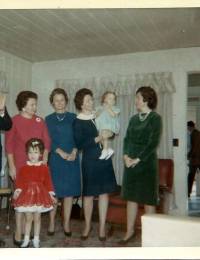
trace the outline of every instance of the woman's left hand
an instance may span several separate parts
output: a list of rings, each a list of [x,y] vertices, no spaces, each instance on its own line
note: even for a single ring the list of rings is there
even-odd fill
[[[136,166],[140,161],[140,159],[139,158],[135,158],[131,160],[131,164],[130,167],[132,168]]]
[[[50,192],[50,196],[54,205],[58,203],[56,202],[58,201],[56,197],[52,194]]]
[[[74,161],[76,158],[77,150],[73,150],[71,154],[68,155],[67,160],[70,161]]]
[[[67,158],[68,161],[74,161],[76,157],[76,154],[72,153],[70,154],[69,155]]]

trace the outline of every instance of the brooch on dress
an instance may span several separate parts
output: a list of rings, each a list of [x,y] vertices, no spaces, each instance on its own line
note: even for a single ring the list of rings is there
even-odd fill
[[[36,122],[41,122],[41,119],[38,117],[36,117]]]

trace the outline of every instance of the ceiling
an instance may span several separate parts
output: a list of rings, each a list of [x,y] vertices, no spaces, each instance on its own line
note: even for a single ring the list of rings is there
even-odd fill
[[[21,10],[0,10],[0,49],[32,62],[37,62],[62,59],[66,59],[97,56],[116,55],[120,54],[177,48],[197,47],[200,46],[200,8],[171,8],[167,9],[47,9],[39,10],[35,9]]]

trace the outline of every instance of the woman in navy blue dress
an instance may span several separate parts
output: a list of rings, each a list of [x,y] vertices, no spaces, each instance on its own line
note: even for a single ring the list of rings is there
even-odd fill
[[[63,224],[65,236],[71,236],[70,222],[70,218],[73,200],[73,196],[80,196],[81,191],[80,174],[80,169],[79,158],[77,154],[77,149],[74,141],[73,128],[73,123],[76,115],[67,111],[66,109],[68,101],[68,96],[64,89],[57,88],[52,91],[50,98],[50,102],[56,111],[46,117],[46,121],[49,133],[51,140],[51,150],[49,160],[49,164],[51,172],[52,180],[54,185],[56,196],[59,198],[63,198],[64,212],[64,222]],[[56,208],[50,212],[50,220],[48,232],[49,235],[53,235],[55,228],[55,220]]]
[[[82,170],[83,192],[82,190],[85,221],[85,227],[81,237],[82,241],[83,240],[87,239],[89,234],[91,230],[91,220],[93,208],[93,200],[95,196],[98,196],[99,210],[99,240],[102,241],[106,240],[106,232],[105,227],[106,217],[108,205],[108,194],[116,190],[116,181],[115,177],[112,163],[111,159],[105,160],[99,160],[102,150],[101,143],[103,139],[99,134],[96,127],[95,122],[93,111],[93,93],[88,89],[84,88],[79,90],[76,94],[74,99],[76,107],[80,112],[74,122],[74,133],[75,139],[78,149],[82,150]]]

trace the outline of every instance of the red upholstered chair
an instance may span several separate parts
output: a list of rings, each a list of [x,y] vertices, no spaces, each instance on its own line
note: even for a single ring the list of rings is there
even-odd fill
[[[174,167],[173,160],[169,159],[159,159],[159,183],[160,203],[155,210],[160,213],[167,213],[165,208],[165,193],[168,192],[172,192],[173,181],[174,171]],[[107,222],[111,224],[111,227],[110,232],[113,232],[113,227],[115,224],[120,225],[123,227],[127,226],[126,225],[126,201],[122,200],[119,193],[118,194],[114,194],[110,195],[108,211],[107,216]],[[142,205],[138,207],[138,213],[135,225],[137,226],[135,227],[140,227],[141,225],[141,217],[144,213],[144,209]]]

